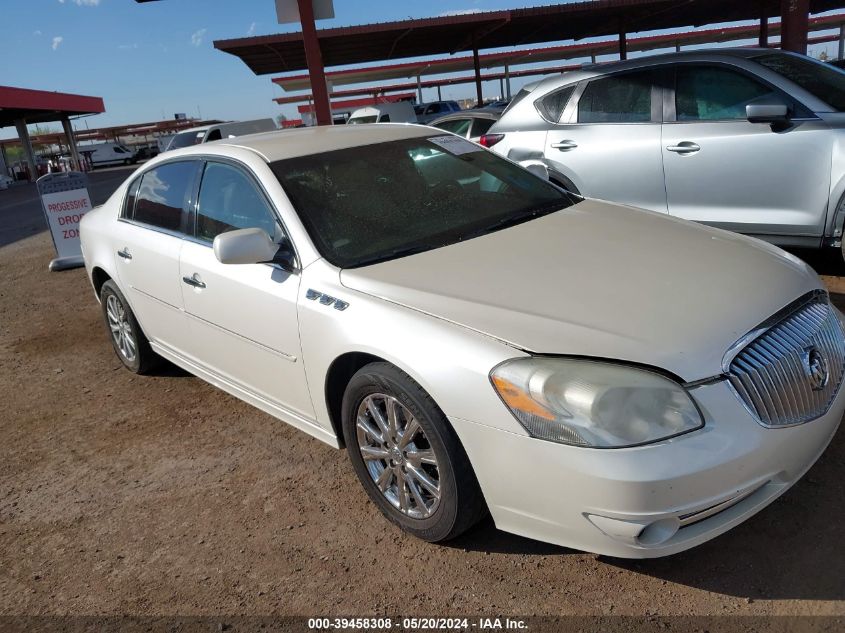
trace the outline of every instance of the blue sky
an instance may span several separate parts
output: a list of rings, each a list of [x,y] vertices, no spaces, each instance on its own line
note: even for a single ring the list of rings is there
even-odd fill
[[[279,115],[296,116],[294,106],[279,107],[271,99],[284,93],[270,81],[270,76],[256,76],[238,59],[212,48],[212,40],[299,30],[299,25],[278,25],[273,0],[166,0],[139,5],[131,0],[3,0],[0,23],[3,58],[2,85],[103,96],[107,113],[78,122],[74,125],[96,127],[171,118],[176,111],[206,118],[247,119]],[[336,19],[321,21],[319,27],[341,26],[411,18],[429,17],[448,13],[535,6],[545,2],[520,2],[516,0],[439,0],[420,3],[385,0],[334,0]],[[443,88],[443,98],[471,97],[472,85]],[[0,138],[15,137],[14,128],[0,129]],[[498,85],[489,85],[491,96],[498,92]],[[423,92],[426,98],[436,98],[433,90]]]

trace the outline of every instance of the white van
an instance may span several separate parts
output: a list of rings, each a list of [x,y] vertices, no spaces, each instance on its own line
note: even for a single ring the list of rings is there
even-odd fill
[[[238,122],[228,122],[192,128],[181,132],[173,136],[167,147],[167,151],[203,143],[250,134],[277,130],[278,128],[272,118]]]
[[[93,167],[122,164],[127,165],[132,164],[136,162],[135,152],[129,148],[119,143],[110,142],[84,146],[80,145],[78,148],[79,153],[84,156],[89,156]]]
[[[401,122],[416,123],[417,119],[413,106],[409,101],[379,104],[358,109],[353,112],[347,121],[347,125],[352,124],[377,123],[388,122]]]

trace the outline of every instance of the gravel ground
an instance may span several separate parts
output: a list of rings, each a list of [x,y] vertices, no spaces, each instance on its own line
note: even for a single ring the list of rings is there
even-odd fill
[[[845,552],[843,546],[845,435],[840,431],[825,454],[801,482],[769,508],[727,534],[684,554],[651,561],[621,561],[544,544],[497,531],[489,520],[455,542],[436,546],[410,538],[382,519],[357,482],[344,452],[336,451],[173,367],[150,377],[137,377],[122,369],[109,344],[98,306],[82,270],[47,273],[52,247],[30,187],[16,187],[0,194],[0,399],[5,410],[0,427],[0,615],[70,615],[486,615],[818,615],[845,616]],[[101,201],[128,172],[118,170],[95,174],[94,203]],[[845,292],[842,278],[825,277],[832,291]],[[833,295],[845,307],[845,294]]]

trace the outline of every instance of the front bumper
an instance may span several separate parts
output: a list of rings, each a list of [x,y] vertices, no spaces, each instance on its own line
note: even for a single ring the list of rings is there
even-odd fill
[[[841,389],[825,416],[796,427],[765,429],[750,415],[725,381],[695,388],[692,392],[706,420],[703,429],[652,445],[623,449],[588,449],[557,444],[510,433],[458,418],[450,418],[469,456],[497,527],[512,533],[581,550],[623,558],[646,558],[663,556],[683,551],[717,536],[755,514],[781,495],[811,467],[834,436],[845,411],[845,388]]]

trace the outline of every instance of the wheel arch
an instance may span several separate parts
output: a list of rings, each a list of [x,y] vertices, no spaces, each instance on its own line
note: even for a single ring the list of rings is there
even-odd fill
[[[339,447],[344,448],[344,443],[342,425],[342,402],[346,387],[355,373],[368,364],[376,362],[385,362],[396,365],[391,361],[373,354],[359,351],[350,351],[342,354],[333,360],[326,373],[324,391],[326,406],[333,432],[337,438]]]
[[[92,270],[91,275],[91,281],[98,299],[100,295],[103,284],[107,281],[113,279],[104,269],[99,266],[95,266]]]

